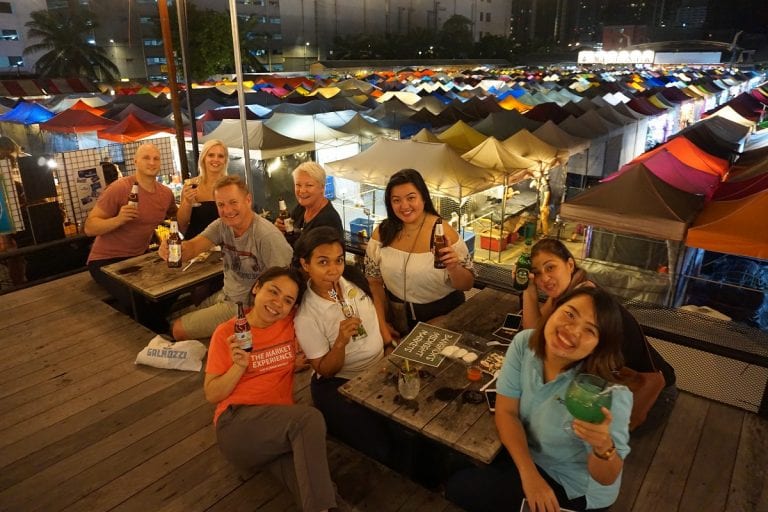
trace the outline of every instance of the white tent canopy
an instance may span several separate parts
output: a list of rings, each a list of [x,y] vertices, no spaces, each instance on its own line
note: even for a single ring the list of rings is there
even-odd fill
[[[327,163],[326,166],[330,174],[374,186],[385,187],[391,175],[402,169],[413,168],[420,172],[430,190],[440,195],[458,199],[489,189],[498,184],[491,171],[468,163],[446,144],[431,143],[403,140],[380,139],[367,150],[350,158]]]
[[[357,137],[331,128],[316,120],[314,116],[279,113],[275,113],[271,118],[264,121],[264,125],[275,131],[285,136],[304,141],[316,142],[323,146],[339,146],[357,142]]]
[[[294,139],[280,134],[265,126],[262,121],[252,121],[248,120],[247,125],[249,148],[252,157],[261,160],[292,154],[303,151],[310,151],[315,149],[315,143]],[[243,148],[243,136],[239,119],[224,119],[218,127],[205,137],[201,138],[202,143],[212,139],[221,139],[228,148]]]

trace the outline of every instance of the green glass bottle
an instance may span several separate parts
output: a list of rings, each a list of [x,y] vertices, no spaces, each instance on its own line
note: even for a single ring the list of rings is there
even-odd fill
[[[529,277],[529,273],[532,269],[531,256],[532,239],[527,238],[523,250],[518,259],[515,268],[513,288],[519,291],[523,291],[528,287]]]

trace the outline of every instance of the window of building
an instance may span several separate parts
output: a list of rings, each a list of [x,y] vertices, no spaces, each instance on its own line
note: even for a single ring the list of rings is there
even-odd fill
[[[143,42],[144,46],[162,46],[163,42],[159,39],[144,39]]]
[[[147,56],[146,61],[148,65],[155,65],[160,64],[158,65],[166,64],[166,59],[165,57],[161,57],[157,56],[159,57],[148,57]]]
[[[20,56],[0,56],[0,68],[23,67],[23,58]]]
[[[272,24],[281,24],[281,18],[279,17],[270,17],[269,19],[269,23]]]
[[[139,20],[141,24],[154,24],[155,22],[155,18],[146,16],[142,16],[144,17],[140,17]]]
[[[3,29],[1,33],[1,36],[2,40],[19,40],[19,35],[17,31],[16,30],[8,29]]]
[[[491,22],[491,13],[489,12],[487,13],[486,14],[486,22]]]
[[[273,34],[272,35],[272,39],[275,40],[282,40],[282,34],[280,33],[275,33]]]
[[[0,1],[0,13],[6,13],[10,14],[13,13],[11,2],[8,2]]]

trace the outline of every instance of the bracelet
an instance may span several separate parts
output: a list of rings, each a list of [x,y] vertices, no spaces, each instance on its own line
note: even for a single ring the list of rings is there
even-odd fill
[[[610,460],[614,455],[616,451],[616,447],[614,443],[612,443],[611,447],[607,450],[605,452],[601,453],[596,452],[593,447],[592,454],[596,457],[602,460]]]

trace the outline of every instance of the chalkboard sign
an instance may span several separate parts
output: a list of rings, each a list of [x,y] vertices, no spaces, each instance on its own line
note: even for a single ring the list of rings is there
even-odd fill
[[[445,357],[440,353],[444,347],[456,344],[461,336],[460,334],[452,331],[421,322],[419,322],[414,328],[399,344],[392,354],[424,365],[435,367],[439,366]]]

